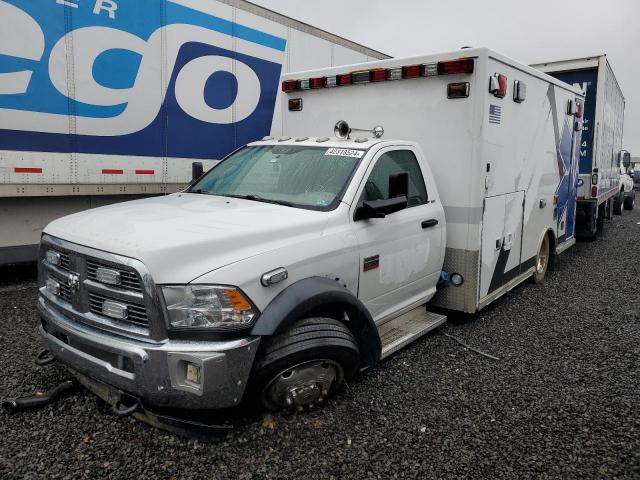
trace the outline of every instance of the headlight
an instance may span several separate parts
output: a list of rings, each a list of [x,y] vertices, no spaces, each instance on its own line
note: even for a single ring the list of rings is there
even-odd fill
[[[222,286],[189,285],[185,286],[166,286],[162,287],[168,314],[170,327],[175,328],[232,330],[243,328],[251,324],[258,314],[257,310],[239,290],[232,287]]]

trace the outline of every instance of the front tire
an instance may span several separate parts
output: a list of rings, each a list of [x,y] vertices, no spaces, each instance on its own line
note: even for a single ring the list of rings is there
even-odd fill
[[[629,210],[633,210],[635,203],[635,191],[631,191],[631,192],[628,196],[624,198],[624,209]]]
[[[614,199],[613,209],[613,213],[617,215],[621,215],[622,213],[622,207],[624,199],[624,192],[622,189]]]
[[[550,242],[549,235],[550,234],[546,233],[543,238],[537,255],[535,261],[535,270],[533,276],[533,281],[537,284],[542,283],[548,269],[550,257]]]
[[[326,318],[311,318],[298,321],[287,331],[279,335],[264,340],[255,365],[252,381],[252,395],[259,398],[261,405],[268,410],[272,411],[298,409],[302,410],[322,402],[340,388],[345,379],[351,378],[357,371],[360,361],[360,356],[357,341],[346,325],[334,319]]]

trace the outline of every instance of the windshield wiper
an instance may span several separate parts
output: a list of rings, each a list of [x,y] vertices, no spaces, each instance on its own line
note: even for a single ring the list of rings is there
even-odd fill
[[[222,196],[224,196],[249,200],[261,202],[265,203],[269,203],[293,207],[294,205],[293,203],[282,200],[264,198],[258,195],[254,194],[239,195],[235,194],[226,194]]]

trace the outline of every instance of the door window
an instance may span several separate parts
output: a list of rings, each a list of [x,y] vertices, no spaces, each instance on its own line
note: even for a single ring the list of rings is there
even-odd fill
[[[402,172],[408,172],[409,179],[408,200],[408,207],[418,206],[426,203],[428,198],[423,176],[416,158],[413,152],[409,150],[394,150],[382,154],[378,159],[365,185],[362,200],[377,200],[389,198],[389,178],[390,174]]]

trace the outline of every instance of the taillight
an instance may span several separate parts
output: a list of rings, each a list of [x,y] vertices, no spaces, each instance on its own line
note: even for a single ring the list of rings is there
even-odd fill
[[[448,61],[444,61],[438,62],[437,67],[438,73],[439,75],[456,74],[464,74],[473,73],[474,69],[474,60],[470,58],[466,58],[464,59],[460,59]]]
[[[584,102],[580,101],[577,104],[577,110],[576,117],[578,118],[582,118],[584,114]]]
[[[324,77],[324,86],[325,88],[329,88],[337,86],[337,78],[334,74],[334,76],[330,76]]]
[[[339,74],[341,75],[337,75],[336,80],[337,78],[337,85],[347,85],[351,84],[351,74]]]
[[[592,186],[591,191],[591,196],[593,197],[597,197],[598,193],[598,187],[596,186]]]
[[[403,66],[402,69],[402,77],[406,79],[407,78],[416,78],[420,76],[421,65],[417,64],[418,65]]]
[[[496,73],[490,77],[490,83],[489,92],[493,94],[496,98],[503,98],[506,96],[507,88],[507,76],[500,74]]]
[[[438,74],[438,63],[431,63],[427,64],[422,64],[421,67],[421,76],[426,77],[437,76]]]
[[[286,80],[282,82],[282,91],[285,92],[289,92],[294,91],[297,85],[297,81],[295,80]]]
[[[386,70],[381,68],[379,69],[374,69],[370,71],[370,81],[373,82],[377,82],[386,80]]]
[[[309,80],[310,88],[313,89],[323,88],[324,86],[324,78],[322,77],[316,77],[314,78],[310,78]]]
[[[401,66],[396,68],[392,68],[386,69],[386,80],[392,81],[395,80],[400,80],[402,77],[402,70]]]
[[[368,70],[366,71],[351,72],[351,83],[354,84],[361,84],[368,83],[370,80],[370,73]]]
[[[297,88],[301,90],[306,90],[310,89],[310,83],[309,79],[302,79],[298,81],[298,83]]]

